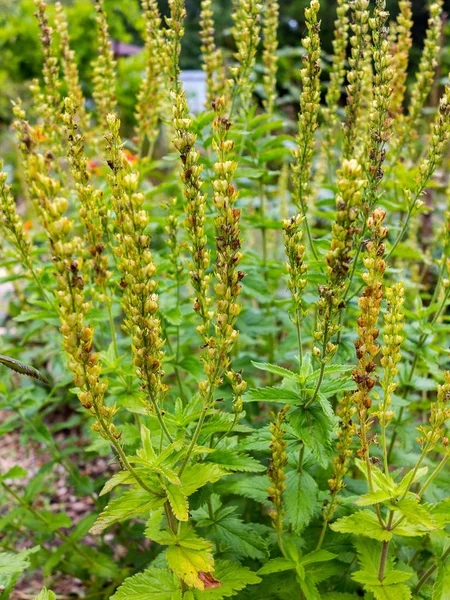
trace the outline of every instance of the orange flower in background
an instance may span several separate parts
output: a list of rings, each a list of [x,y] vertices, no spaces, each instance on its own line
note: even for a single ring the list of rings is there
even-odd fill
[[[100,171],[101,163],[102,162],[98,159],[89,159],[88,162],[88,167],[94,175],[98,175]]]
[[[36,126],[33,131],[34,131],[34,137],[36,141],[36,142],[40,142],[44,141],[47,137],[42,127],[40,126]]]
[[[29,231],[32,229],[32,222],[30,220],[26,220],[24,223],[24,230],[28,232]]]
[[[137,155],[133,154],[129,149],[125,148],[123,151],[129,162],[133,165],[137,163],[138,162],[138,158]]]

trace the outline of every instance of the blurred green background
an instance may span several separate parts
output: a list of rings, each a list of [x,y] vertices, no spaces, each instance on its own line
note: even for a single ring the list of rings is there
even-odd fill
[[[33,14],[35,9],[33,0],[0,0],[0,123],[0,127],[7,127],[11,119],[11,101],[20,96],[26,103],[30,96],[28,86],[31,79],[40,76],[41,60],[38,29]],[[300,40],[304,31],[303,11],[309,0],[280,0],[280,60],[279,87],[285,104],[295,104],[298,93],[297,73],[301,54]],[[76,49],[80,72],[86,97],[90,97],[90,64],[96,53],[95,13],[91,0],[63,0],[68,16],[70,33],[73,45]],[[138,46],[142,45],[141,31],[143,26],[140,10],[139,0],[105,0],[112,39]],[[132,127],[134,99],[144,65],[143,52],[134,55],[119,58],[118,71],[118,100],[122,119],[126,127]],[[187,0],[186,35],[183,43],[182,68],[199,69],[200,44],[198,34],[200,0]],[[215,0],[216,28],[219,36],[218,43],[231,53],[233,49],[230,27],[231,0]],[[411,69],[415,68],[422,45],[427,22],[427,3],[423,0],[413,0],[414,20],[414,46],[411,55]],[[332,47],[336,2],[332,0],[321,0],[323,54],[325,71]],[[450,62],[450,49],[447,43],[444,50],[442,72],[447,75]],[[397,13],[397,0],[389,0],[388,5],[393,19]],[[163,14],[168,13],[167,0],[162,0],[159,5]],[[445,0],[446,10],[450,12],[450,0]],[[50,17],[53,9],[51,0],[48,0]]]

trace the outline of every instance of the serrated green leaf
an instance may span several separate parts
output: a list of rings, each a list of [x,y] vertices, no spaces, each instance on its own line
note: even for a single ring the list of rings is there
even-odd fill
[[[302,590],[304,596],[306,600],[320,600],[320,595],[316,586],[314,582],[307,578],[299,579],[300,586]]]
[[[132,474],[128,471],[121,471],[116,473],[106,482],[101,491],[99,495],[102,496],[109,492],[113,489],[118,485],[131,484],[135,483],[135,480]]]
[[[337,555],[330,552],[326,550],[320,549],[322,550],[317,550],[310,553],[300,558],[301,565],[310,565],[308,564],[327,562],[337,557]]]
[[[363,510],[355,513],[349,516],[343,517],[339,519],[330,526],[333,531],[344,533],[349,533],[357,535],[360,535],[381,541],[389,541],[392,537],[392,532],[388,531],[381,526],[375,513],[367,510]]]
[[[237,508],[233,507],[221,507],[220,496],[213,494],[210,500],[213,516],[210,516],[209,507],[204,507],[192,513],[193,518],[197,521],[196,528],[205,530],[204,535],[211,539],[221,547],[222,551],[231,551],[240,557],[246,557],[263,560],[267,555],[267,543],[259,534],[251,524],[245,524],[235,513]]]
[[[323,375],[326,377],[329,375],[339,373],[346,373],[351,371],[355,367],[352,365],[329,365],[325,367]],[[317,369],[308,375],[306,380],[306,384],[311,384],[317,381],[320,375],[321,369]]]
[[[248,498],[249,498],[267,506],[271,506],[271,503],[268,499],[268,490],[270,483],[267,475],[258,475],[250,478],[249,477],[227,484],[227,492]]]
[[[292,372],[291,370],[268,363],[263,363],[252,361],[253,366],[263,371],[271,373],[279,376],[285,378],[289,379],[296,382],[301,382],[301,379],[298,373]]]
[[[332,424],[328,418],[323,412],[320,406],[311,406],[307,411],[303,408],[299,408],[290,412],[288,416],[289,422],[293,430],[303,442],[311,451],[321,466],[326,467],[332,454],[331,438]]]
[[[253,388],[244,394],[244,401],[249,402],[271,402],[287,404],[288,403],[297,403],[301,401],[298,394],[288,389],[276,387],[266,387],[264,388]]]
[[[415,471],[411,471],[404,476],[400,482],[397,487],[397,492],[399,496],[403,495],[409,489],[412,484],[420,479],[426,475],[428,471],[428,467],[425,466],[420,468]]]
[[[389,497],[394,497],[399,494],[397,492],[397,487],[395,483],[391,477],[387,475],[380,469],[374,466],[371,470],[370,477],[374,491],[382,490],[391,495]],[[355,459],[355,464],[365,476],[368,481],[367,466],[365,462],[359,459]]]
[[[437,526],[442,528],[450,522],[450,498],[446,498],[446,499],[440,502],[433,507],[432,512],[433,518]]]
[[[295,563],[288,559],[279,557],[271,559],[262,567],[257,571],[258,575],[268,575],[273,573],[282,572],[289,570],[295,570]]]
[[[0,552],[0,576],[11,575],[17,573],[21,573],[25,570],[30,566],[30,562],[28,559],[28,553],[22,552],[15,554],[8,552]]]
[[[370,584],[365,586],[366,590],[373,593],[375,600],[410,600],[412,596],[411,595],[411,590],[404,584],[382,585],[374,585]]]
[[[29,556],[39,550],[41,546],[36,546],[23,550],[16,554],[8,552],[0,552],[0,593],[5,589],[5,594],[9,594],[10,591],[24,571],[30,566]]]
[[[395,600],[397,593],[397,598],[408,599],[411,597],[409,588],[403,582],[408,580],[411,576],[411,573],[395,570],[392,557],[388,557],[385,566],[385,573],[382,583],[378,578],[381,553],[381,544],[370,540],[360,540],[355,543],[358,553],[358,559],[361,569],[352,575],[352,579],[363,584],[366,590],[373,593],[376,599]]]
[[[444,562],[439,559],[436,579],[433,587],[432,600],[450,600],[450,562],[447,560]]]
[[[172,510],[176,518],[180,521],[187,521],[189,517],[189,507],[187,498],[181,485],[171,484],[170,483],[164,486],[166,491],[168,500]]]
[[[145,531],[145,536],[156,543],[161,545],[165,545],[169,546],[177,543],[177,538],[176,534],[167,528],[161,528],[163,516],[163,512],[157,511],[151,515],[147,521]]]
[[[211,462],[219,465],[222,469],[237,472],[260,472],[265,471],[265,467],[255,459],[249,455],[241,453],[234,449],[220,449],[207,456],[206,463]]]
[[[286,481],[286,488],[284,492],[284,506],[286,514],[286,519],[296,533],[300,533],[309,523],[313,517],[316,506],[318,488],[316,483],[312,477],[306,472],[299,473],[295,471],[292,471],[287,474]]]
[[[181,477],[181,480],[185,494],[189,496],[208,483],[213,483],[217,481],[222,477],[228,474],[217,465],[215,464],[208,464],[204,463],[202,464],[191,465],[186,467]]]
[[[97,535],[101,533],[104,529],[116,523],[132,517],[143,516],[147,516],[151,511],[156,509],[163,505],[165,501],[165,496],[158,496],[140,488],[126,491],[122,496],[112,501],[104,510],[90,529],[90,533]]]
[[[394,509],[406,517],[409,523],[414,524],[418,524],[423,526],[430,530],[435,529],[435,523],[431,514],[427,507],[420,503],[418,499],[413,497],[406,497],[398,502],[390,504],[390,508]]]
[[[151,567],[144,571],[126,579],[111,598],[111,600],[172,600],[174,594],[179,588],[179,584],[177,578],[167,569],[162,569]]]
[[[389,500],[392,496],[391,492],[380,489],[373,492],[369,492],[363,495],[355,501],[355,504],[359,506],[368,506],[372,505]]]

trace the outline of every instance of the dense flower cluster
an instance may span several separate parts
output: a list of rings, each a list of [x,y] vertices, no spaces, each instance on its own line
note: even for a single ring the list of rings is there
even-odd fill
[[[323,362],[330,360],[337,350],[337,346],[331,342],[331,338],[338,332],[339,328],[337,317],[344,306],[342,298],[351,263],[354,237],[359,232],[358,221],[365,181],[361,165],[353,158],[350,162],[344,159],[342,167],[338,172],[338,193],[336,197],[336,220],[332,226],[332,236],[330,248],[326,255],[327,273],[327,284],[319,286],[318,317],[318,324],[314,336],[315,342],[321,344],[322,350],[315,346],[312,353]]]
[[[377,326],[383,295],[383,287],[382,283],[386,265],[383,257],[385,250],[384,240],[387,236],[388,230],[383,224],[386,213],[381,209],[375,209],[366,222],[372,238],[365,245],[364,257],[363,262],[367,270],[362,276],[365,286],[364,290],[358,301],[361,314],[357,321],[357,328],[358,338],[355,342],[356,354],[358,361],[358,367],[353,371],[352,375],[358,389],[354,394],[354,399],[358,412],[361,427],[359,432],[361,447],[358,453],[361,457],[368,457],[368,451],[367,432],[369,427],[368,418],[368,411],[372,405],[371,392],[376,383],[373,373],[376,368],[375,359],[380,349],[377,339],[379,334]]]
[[[237,50],[234,55],[237,65],[230,69],[230,73],[234,79],[235,83],[233,98],[234,103],[239,93],[241,105],[244,110],[247,110],[250,102],[254,83],[253,85],[251,78],[256,59],[256,54],[260,39],[260,25],[262,6],[257,0],[236,0],[233,14],[234,26],[232,30]]]
[[[311,185],[311,167],[314,148],[314,133],[318,126],[318,118],[320,107],[320,75],[321,71],[320,62],[320,23],[318,16],[320,5],[318,0],[312,0],[309,7],[305,11],[305,16],[308,34],[301,42],[306,51],[303,61],[304,63],[300,73],[302,88],[300,99],[300,109],[298,121],[298,131],[294,153],[295,163],[293,167],[294,191],[294,198],[297,208],[301,211],[302,215],[306,216]],[[309,227],[307,231],[310,238]],[[304,226],[308,225],[307,219]]]
[[[162,381],[164,374],[162,362],[164,354],[160,319],[158,315],[158,298],[154,276],[156,269],[150,248],[150,237],[147,230],[149,221],[148,213],[142,207],[145,196],[138,190],[139,180],[138,173],[133,171],[129,160],[121,149],[121,140],[119,135],[120,121],[113,115],[108,115],[107,122],[109,130],[106,135],[108,164],[111,170],[110,183],[112,190],[111,202],[115,213],[117,245],[114,250],[119,258],[119,267],[122,277],[120,284],[124,294],[122,303],[125,314],[125,326],[132,339],[133,364],[151,403],[151,409],[155,410],[163,429],[164,425],[161,413],[164,396],[168,388]]]
[[[278,63],[277,52],[278,45],[277,34],[279,19],[279,4],[277,0],[266,0],[263,24],[263,49],[262,58],[264,65],[264,74],[263,78],[265,91],[264,105],[269,114],[273,112],[275,100],[277,96],[276,91]]]
[[[112,113],[116,107],[116,63],[111,46],[107,16],[104,7],[104,0],[95,0],[95,9],[97,13],[96,19],[98,39],[98,54],[96,58],[93,62],[93,98],[95,103],[99,127],[102,132],[106,131],[107,127],[106,119],[108,114]]]
[[[162,89],[162,73],[163,59],[159,49],[163,42],[161,26],[161,18],[156,0],[142,0],[143,15],[145,24],[144,37],[146,55],[146,67],[145,76],[142,80],[138,94],[135,115],[137,124],[135,129],[138,147],[142,155],[144,151],[144,144],[147,139],[149,146],[149,156],[158,135],[158,123],[162,109],[163,100]]]
[[[277,531],[279,543],[282,550],[281,535],[283,524],[283,492],[285,489],[285,467],[287,463],[286,444],[284,437],[286,432],[284,426],[286,415],[289,409],[289,404],[276,414],[275,421],[270,424],[271,441],[270,446],[272,455],[269,464],[267,473],[271,485],[268,489],[269,498],[274,508],[269,512],[274,527]]]
[[[346,120],[344,124],[344,133],[343,154],[344,158],[361,155],[362,147],[357,141],[361,131],[362,109],[364,96],[367,91],[367,87],[368,43],[369,0],[355,0],[350,25],[353,33],[350,37],[350,56],[348,60],[350,69],[347,74],[347,87]]]

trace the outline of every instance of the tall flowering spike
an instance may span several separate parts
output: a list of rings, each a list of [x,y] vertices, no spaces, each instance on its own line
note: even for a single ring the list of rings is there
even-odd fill
[[[427,154],[420,164],[419,169],[419,188],[424,189],[431,177],[442,162],[448,143],[450,132],[450,86],[446,86],[443,95],[440,100],[437,112],[432,127],[429,141]]]
[[[51,256],[57,281],[56,295],[63,339],[63,346],[69,358],[69,368],[73,373],[75,385],[80,389],[78,396],[81,403],[97,419],[92,428],[111,441],[121,438],[112,421],[117,410],[115,406],[109,407],[104,404],[104,398],[107,388],[107,382],[101,379],[101,366],[98,354],[93,351],[94,329],[85,323],[90,309],[90,303],[85,301],[84,286],[84,252],[82,239],[72,235],[74,222],[66,216],[68,201],[61,194],[61,183],[43,173],[42,155],[32,156],[34,189],[42,223],[48,235]]]
[[[394,380],[398,372],[398,364],[401,359],[400,348],[404,338],[402,332],[404,324],[403,320],[404,316],[402,309],[404,302],[404,290],[403,283],[398,283],[391,287],[387,288],[385,293],[387,304],[387,310],[383,316],[384,323],[383,336],[384,345],[382,349],[383,356],[380,361],[384,371],[384,375],[382,385],[384,392],[384,396],[381,405],[384,415],[383,419],[387,421],[391,416],[385,416],[391,404],[391,397],[397,386]]]
[[[319,286],[318,315],[318,321],[317,328],[314,334],[314,338],[322,347],[322,351],[315,345],[313,351],[314,356],[324,363],[329,361],[337,350],[337,346],[331,342],[332,337],[339,331],[338,318],[340,311],[344,306],[342,299],[351,266],[353,243],[355,237],[359,231],[357,222],[361,207],[362,193],[365,183],[361,165],[353,158],[350,162],[344,159],[342,167],[338,172],[338,193],[336,197],[336,219],[332,226],[332,236],[330,248],[326,255],[327,273],[327,284]]]
[[[285,469],[287,462],[287,458],[286,449],[287,445],[284,436],[286,432],[284,426],[286,415],[290,407],[287,405],[275,416],[275,421],[270,424],[271,444],[270,444],[272,456],[269,462],[267,473],[271,485],[268,489],[269,498],[273,506],[269,514],[272,520],[273,525],[277,532],[279,544],[282,547],[281,537],[283,526],[283,505],[282,494],[286,487],[285,482],[286,478],[285,473]]]
[[[41,143],[46,140],[45,136],[44,129],[40,124],[31,126],[27,119],[27,115],[20,100],[13,104],[13,113],[15,117],[13,123],[13,127],[16,133],[21,164],[24,178],[27,185],[25,190],[32,202],[37,213],[39,214],[39,207],[36,202],[36,198],[33,192],[33,186],[32,169],[33,171],[32,159],[36,154]],[[48,171],[51,153],[46,152],[46,159],[41,156],[43,172],[47,173]]]
[[[190,276],[195,293],[194,310],[200,314],[202,322],[196,329],[204,337],[208,335],[213,312],[209,309],[211,302],[209,295],[209,289],[210,277],[207,273],[210,263],[210,253],[207,247],[207,240],[205,228],[206,195],[202,194],[203,183],[201,178],[202,168],[199,162],[200,154],[195,148],[197,137],[193,130],[185,93],[181,88],[179,80],[179,55],[181,48],[181,40],[184,33],[183,22],[185,15],[184,3],[177,0],[170,0],[171,15],[167,20],[166,34],[168,41],[168,53],[169,59],[167,63],[169,70],[172,105],[172,122],[175,133],[173,143],[180,156],[181,162],[181,170],[180,174],[182,182],[186,216],[185,225],[190,241],[189,251],[191,255]]]
[[[114,112],[116,105],[116,66],[109,36],[109,31],[106,13],[104,9],[104,0],[94,0],[95,4],[98,41],[98,53],[96,58],[93,62],[93,91],[92,93],[96,107],[98,123],[101,131],[106,131],[107,127],[106,119],[109,113]]]
[[[360,458],[367,458],[369,450],[367,439],[368,424],[368,411],[372,405],[371,392],[376,383],[373,374],[376,368],[375,359],[380,349],[377,339],[379,334],[377,326],[383,295],[383,278],[386,267],[383,257],[385,250],[384,241],[389,230],[382,224],[386,214],[384,210],[376,208],[367,220],[367,227],[371,234],[371,238],[365,243],[365,253],[363,261],[367,270],[362,276],[365,286],[363,292],[358,301],[361,314],[357,321],[357,329],[358,337],[354,343],[359,366],[351,373],[357,389],[353,396],[358,412],[360,423],[360,437],[361,447],[358,451]]]
[[[353,422],[353,416],[357,412],[353,401],[353,394],[347,391],[339,403],[337,410],[337,415],[339,419],[339,427],[337,431],[337,438],[336,447],[337,453],[333,460],[333,472],[328,482],[330,490],[330,497],[323,503],[322,514],[324,522],[322,532],[319,539],[318,548],[322,545],[327,526],[332,519],[335,512],[339,505],[340,501],[339,494],[345,486],[344,481],[353,452],[351,448],[353,439],[357,432],[356,426]]]
[[[79,80],[78,68],[75,59],[75,53],[70,46],[70,38],[68,30],[68,24],[62,3],[58,2],[55,5],[55,19],[56,31],[58,32],[60,40],[61,62],[63,70],[65,83],[67,90],[67,96],[71,97],[78,108],[78,117],[81,125],[86,128],[87,122],[87,117],[84,104],[84,99]]]
[[[122,277],[120,284],[124,292],[122,304],[125,314],[124,324],[132,339],[133,364],[146,392],[163,428],[165,427],[161,415],[161,406],[168,387],[161,381],[164,374],[162,363],[164,355],[160,320],[157,315],[159,307],[156,291],[157,284],[153,277],[156,271],[150,247],[150,237],[148,233],[149,216],[143,208],[144,195],[138,191],[139,176],[137,172],[133,172],[130,162],[121,148],[122,144],[119,134],[120,122],[113,114],[107,116],[108,131],[105,137],[107,142],[107,159],[112,173],[109,178],[112,191],[111,203],[116,216],[116,234],[117,244],[115,251],[119,259],[119,267]]]
[[[440,101],[432,127],[426,154],[421,160],[419,166],[419,172],[416,178],[416,186],[414,190],[406,189],[404,194],[408,204],[408,210],[405,221],[392,246],[389,254],[391,254],[403,237],[410,222],[424,204],[420,198],[433,175],[442,162],[445,152],[447,148],[450,135],[450,86],[446,86]]]
[[[212,183],[213,191],[213,200],[217,214],[214,221],[216,233],[216,261],[214,270],[216,282],[214,286],[216,298],[216,307],[214,327],[214,335],[206,339],[203,359],[206,379],[199,384],[199,390],[206,411],[212,403],[214,392],[223,380],[223,376],[226,375],[232,387],[234,400],[233,410],[237,415],[241,412],[243,403],[242,395],[246,388],[246,382],[242,379],[242,375],[233,371],[230,367],[231,363],[230,356],[232,348],[238,337],[238,332],[234,326],[241,309],[238,299],[241,289],[240,282],[245,274],[237,268],[242,259],[239,223],[240,219],[240,210],[235,207],[238,194],[232,183],[233,176],[238,164],[231,157],[235,143],[227,138],[231,122],[224,116],[225,106],[225,98],[219,98],[212,104],[216,115],[213,124],[214,133],[213,148],[217,153],[217,159],[213,166],[215,177]]]
[[[183,267],[180,260],[180,256],[182,252],[182,248],[179,239],[179,229],[180,225],[179,220],[179,216],[177,208],[177,198],[173,197],[167,204],[167,216],[164,230],[167,235],[166,242],[169,249],[169,260],[172,266],[172,271],[168,276],[177,281],[177,286],[180,285],[179,279],[183,271]],[[177,295],[179,292],[178,287],[177,289]]]
[[[450,286],[450,184],[447,189],[447,208],[444,214],[444,220],[443,243],[441,256],[438,263],[442,274],[444,287],[447,290]],[[440,289],[436,291],[439,293]]]
[[[180,155],[181,161],[181,178],[183,185],[183,193],[185,200],[185,210],[186,214],[185,225],[190,241],[189,250],[191,255],[190,270],[190,277],[196,295],[193,308],[201,315],[202,323],[196,330],[203,336],[208,335],[210,323],[214,313],[210,310],[211,299],[209,295],[209,285],[211,277],[207,273],[210,263],[210,253],[207,247],[207,238],[205,230],[206,213],[206,195],[201,192],[203,183],[201,178],[202,168],[199,162],[200,154],[195,148],[197,136],[192,132],[192,121],[189,115],[185,94],[182,92],[178,94],[173,93],[173,125],[175,132],[173,143]]]
[[[201,0],[200,25],[200,33],[203,68],[206,74],[206,101],[205,105],[207,109],[210,109],[212,101],[224,92],[224,86],[226,86],[222,50],[216,46],[215,39],[215,32],[212,5],[212,0]]]
[[[71,98],[66,98],[63,119],[66,129],[66,135],[68,147],[68,157],[71,173],[74,179],[76,191],[79,199],[79,214],[86,231],[86,239],[92,278],[103,295],[107,281],[111,274],[108,270],[108,259],[105,252],[104,233],[108,219],[108,211],[104,201],[102,191],[94,189],[88,167],[88,161],[84,151],[84,136],[80,133],[78,121],[79,108]]]
[[[326,101],[326,106],[323,110],[325,129],[325,135],[324,148],[327,159],[331,159],[335,142],[336,127],[338,123],[338,118],[337,111],[341,94],[341,88],[344,82],[346,69],[346,62],[348,39],[349,20],[348,16],[349,8],[349,2],[346,0],[337,0],[335,27],[333,46],[333,54],[332,63],[330,69],[330,80],[325,99]]]
[[[302,244],[302,237],[301,224],[304,218],[300,215],[297,215],[288,220],[284,220],[282,224],[284,235],[284,241],[285,253],[288,259],[286,265],[289,278],[288,285],[291,294],[292,300],[291,318],[294,324],[299,329],[301,322],[306,315],[306,311],[303,307],[303,295],[307,282],[305,276],[308,268],[304,262],[305,254],[305,248]],[[301,346],[299,341],[299,348]]]
[[[392,396],[397,386],[395,379],[398,372],[398,364],[401,359],[401,345],[404,339],[402,332],[404,324],[403,321],[404,315],[402,311],[404,300],[404,292],[403,283],[398,283],[391,287],[387,288],[385,292],[387,303],[387,310],[383,316],[384,325],[383,330],[383,338],[384,344],[382,348],[382,357],[380,361],[383,371],[383,378],[381,384],[383,391],[383,396],[379,403],[379,409],[377,413],[382,431],[382,442],[385,472],[388,473],[388,468],[386,436],[386,428],[390,423],[395,413],[390,408]]]
[[[181,41],[184,35],[184,21],[186,13],[184,0],[169,0],[170,14],[165,20],[167,25],[164,30],[164,34],[166,39],[166,53],[167,57],[164,63],[166,74],[168,78],[168,87],[176,94],[181,93],[181,88],[179,80],[180,70],[179,63],[179,59],[181,51]]]
[[[388,36],[387,22],[389,14],[385,9],[386,0],[377,0],[374,10],[373,16],[369,21],[372,32],[373,47],[372,51],[374,64],[373,97],[369,111],[369,143],[368,147],[367,172],[368,181],[365,196],[365,217],[371,212],[377,200],[377,189],[383,176],[382,166],[385,158],[386,146],[390,138],[391,131],[390,104],[392,89],[391,85],[394,75],[392,66],[393,59],[390,53],[390,47]]]
[[[254,85],[251,79],[256,59],[256,54],[260,38],[260,24],[262,8],[261,4],[256,0],[236,0],[233,14],[234,26],[232,31],[237,51],[233,54],[238,64],[230,70],[235,82],[235,86],[233,96],[234,101],[238,95],[240,98],[241,105],[245,112],[248,108],[250,103]]]
[[[212,360],[205,360],[205,370],[208,376],[210,388],[219,384],[221,372],[226,372],[230,365],[230,353],[239,333],[234,326],[241,309],[238,299],[241,289],[240,283],[245,274],[238,269],[242,259],[239,222],[240,218],[240,210],[235,207],[238,193],[232,182],[237,163],[232,158],[234,142],[228,139],[228,133],[231,123],[224,115],[225,107],[225,99],[219,98],[214,103],[215,118],[213,122],[214,137],[213,148],[217,153],[217,159],[213,166],[215,177],[212,183],[213,191],[213,200],[217,213],[214,221],[216,232],[216,262],[214,270],[216,281],[214,288],[216,295],[215,337],[210,339],[208,351]],[[235,378],[230,369],[227,374],[233,386],[237,412],[242,405],[241,395],[247,386],[241,377]]]
[[[37,19],[40,31],[40,38],[43,55],[43,65],[42,69],[43,77],[43,84],[41,88],[38,81],[34,80],[31,88],[34,98],[36,110],[44,123],[45,137],[52,141],[57,142],[60,133],[59,129],[60,105],[61,101],[60,92],[61,82],[59,78],[59,67],[58,60],[52,47],[52,42],[53,30],[49,25],[46,13],[47,6],[43,0],[34,0],[37,9],[35,15]]]
[[[438,385],[436,402],[431,403],[431,411],[429,421],[429,425],[417,427],[421,435],[417,440],[422,447],[424,454],[433,450],[440,441],[447,451],[449,440],[446,434],[446,422],[450,417],[450,371],[444,372],[444,385]]]
[[[417,128],[420,122],[422,116],[423,108],[432,88],[435,78],[436,70],[439,62],[440,44],[440,37],[442,32],[443,24],[442,16],[443,4],[442,0],[437,0],[430,5],[430,13],[424,46],[416,76],[416,80],[410,92],[410,101],[408,109],[408,113],[405,120],[400,121],[397,138],[394,141],[394,147],[396,154],[404,151],[405,143],[411,135],[417,135]],[[405,144],[409,147],[411,144]]]
[[[302,45],[306,50],[306,54],[303,58],[303,67],[300,72],[302,91],[300,97],[300,110],[298,118],[298,131],[294,153],[295,163],[293,167],[294,191],[294,200],[296,205],[305,217],[308,207],[308,199],[311,188],[311,166],[314,149],[314,134],[318,126],[318,115],[320,107],[320,39],[319,35],[320,25],[318,18],[320,7],[318,0],[311,0],[310,7],[305,10],[306,23],[308,34],[302,41]]]
[[[353,7],[351,26],[353,34],[350,38],[351,51],[349,59],[349,63],[350,69],[347,75],[347,87],[346,120],[344,124],[344,137],[343,154],[344,158],[349,158],[355,154],[355,150],[362,145],[357,143],[361,124],[361,111],[364,92],[364,84],[365,70],[367,67],[368,24],[369,14],[368,8],[369,0],[355,0]]]
[[[16,251],[18,260],[32,273],[32,258],[31,253],[32,249],[30,240],[24,228],[24,224],[22,218],[17,214],[16,203],[12,194],[10,186],[6,182],[7,178],[7,174],[2,170],[4,162],[0,161],[0,224],[7,240],[9,241]]]
[[[279,21],[279,4],[278,0],[266,0],[263,21],[263,50],[262,57],[264,68],[263,80],[266,97],[264,100],[264,107],[269,114],[273,114],[274,105],[277,95],[276,90],[278,63],[277,53],[278,45],[278,40],[277,36]]]
[[[411,31],[413,23],[412,18],[411,0],[399,0],[399,13],[395,24],[396,38],[395,42],[390,52],[394,58],[395,77],[392,82],[391,111],[392,115],[397,116],[403,112],[403,105],[406,89],[407,72],[409,60],[409,54],[412,44],[412,38]]]
[[[162,91],[163,76],[162,78],[163,63],[161,52],[163,41],[161,26],[161,19],[157,0],[141,0],[145,25],[144,32],[146,59],[146,65],[145,76],[142,80],[139,89],[135,113],[136,123],[135,131],[139,150],[142,155],[145,140],[147,139],[151,150],[159,133],[158,124],[163,104]]]

